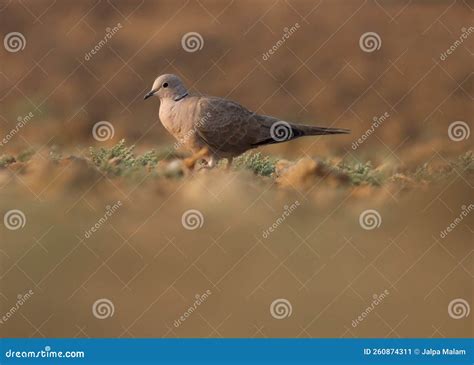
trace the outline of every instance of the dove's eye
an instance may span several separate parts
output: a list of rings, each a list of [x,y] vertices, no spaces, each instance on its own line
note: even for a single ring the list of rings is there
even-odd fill
[[[165,82],[162,86],[164,88],[168,87],[168,83]]]

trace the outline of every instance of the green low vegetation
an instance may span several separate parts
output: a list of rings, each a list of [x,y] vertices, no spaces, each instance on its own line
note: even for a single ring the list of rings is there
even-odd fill
[[[133,151],[135,147],[134,145],[127,147],[125,144],[125,140],[121,140],[120,142],[111,148],[98,148],[90,147],[89,151],[92,163],[102,171],[111,175],[124,176],[129,176],[144,168],[149,169],[153,169],[157,164],[159,159],[155,151],[153,150],[147,152],[142,155],[136,156]]]
[[[271,176],[275,171],[275,165],[278,160],[276,158],[267,156],[263,156],[259,153],[248,152],[234,159],[233,167],[237,169],[247,169],[253,172],[258,175],[265,176]]]
[[[474,153],[470,151],[455,159],[438,165],[426,163],[412,171],[397,172],[390,175],[381,171],[373,166],[370,162],[345,161],[335,164],[327,160],[322,162],[330,171],[347,176],[351,185],[364,185],[379,186],[388,181],[403,183],[407,181],[420,182],[435,182],[457,175],[455,174],[469,175],[474,173]],[[170,147],[158,152],[151,150],[139,155],[134,153],[135,145],[127,146],[124,139],[115,145],[109,148],[102,147],[98,148],[90,147],[86,160],[102,172],[114,176],[136,177],[141,178],[146,175],[155,176],[181,178],[185,176],[183,172],[170,174],[165,167],[170,166],[168,161],[182,159],[187,156]],[[274,177],[277,158],[250,151],[236,158],[232,166],[233,170],[248,170],[259,176]],[[0,168],[6,168],[13,163],[27,164],[35,153],[34,149],[28,149],[16,155],[6,154],[0,156]],[[52,147],[49,153],[49,159],[55,163],[64,159],[57,147]],[[157,167],[159,161],[164,161],[165,172],[159,173]],[[226,164],[220,163],[217,168],[221,168]],[[173,164],[175,169],[182,166]]]
[[[6,167],[11,164],[15,162],[16,160],[14,156],[10,155],[1,155],[0,158],[0,168],[5,167]]]
[[[353,185],[370,184],[368,185],[380,186],[382,183],[384,178],[380,172],[375,169],[372,165],[370,161],[365,163],[358,163],[350,164],[344,161],[335,166],[339,171],[349,176],[350,180]]]

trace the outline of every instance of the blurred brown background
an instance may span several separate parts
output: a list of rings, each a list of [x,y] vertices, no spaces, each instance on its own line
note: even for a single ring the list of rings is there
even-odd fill
[[[14,127],[17,117],[33,112],[35,116],[29,125],[11,144],[42,143],[65,145],[94,144],[90,131],[95,122],[106,119],[116,127],[115,140],[126,138],[129,143],[156,144],[173,142],[158,122],[156,100],[143,102],[143,96],[158,75],[169,72],[179,74],[194,92],[229,97],[253,110],[295,121],[350,128],[354,131],[350,137],[318,139],[317,145],[305,140],[273,147],[269,152],[283,151],[292,157],[300,155],[300,148],[311,154],[343,150],[371,125],[373,117],[389,112],[388,128],[378,128],[377,138],[371,138],[356,152],[359,157],[375,150],[379,158],[393,156],[392,151],[403,161],[412,156],[415,149],[420,160],[432,155],[432,147],[447,153],[466,147],[449,141],[446,131],[450,123],[456,120],[469,120],[473,95],[471,58],[472,38],[468,39],[443,62],[440,57],[462,33],[461,29],[472,27],[472,3],[468,1],[393,2],[350,1],[313,2],[309,1],[196,1],[130,1],[30,2],[2,1],[2,34],[20,30],[26,37],[26,47],[22,52],[10,53],[2,49],[1,99],[3,121],[0,126],[3,133]],[[359,37],[366,32],[377,32],[382,42],[380,49],[370,54],[359,48]],[[187,32],[198,32],[203,38],[203,48],[196,52],[186,52],[181,45],[181,39]],[[105,37],[107,28],[114,28],[119,22],[123,27],[87,62],[84,57]],[[266,62],[261,57],[296,23],[301,25]]]
[[[212,172],[182,181],[140,181],[132,184],[91,173],[70,179],[69,172],[42,173],[31,164],[32,177],[0,174],[0,213],[19,208],[26,214],[27,224],[22,230],[0,229],[0,315],[9,311],[18,295],[32,289],[35,294],[0,329],[1,336],[92,336],[159,337],[163,336],[394,337],[472,337],[471,317],[455,320],[448,315],[448,303],[457,297],[472,303],[472,213],[444,240],[438,236],[472,200],[473,178],[459,174],[444,182],[406,193],[395,187],[341,189],[317,183],[308,191],[280,191],[269,178],[256,181],[252,174]],[[391,169],[412,168],[429,161],[446,161],[472,149],[472,137],[456,143],[448,137],[448,126],[455,121],[470,123],[473,113],[472,34],[443,61],[440,57],[472,24],[473,1],[0,1],[0,35],[19,31],[26,39],[24,49],[14,53],[0,46],[0,137],[16,126],[18,118],[33,113],[31,120],[0,151],[0,155],[33,147],[40,151],[35,161],[40,167],[52,146],[73,154],[86,147],[110,145],[123,138],[141,150],[166,147],[174,143],[159,122],[157,100],[142,101],[157,75],[169,72],[180,75],[193,92],[232,98],[252,110],[291,121],[352,129],[350,136],[304,139],[262,149],[265,153],[292,159],[308,156],[353,158]],[[83,235],[104,214],[105,206],[123,200],[123,207],[88,240]],[[92,138],[91,127],[103,119],[114,125],[115,137],[102,144]],[[198,209],[204,216],[203,227],[192,232],[182,228],[181,216],[187,209]],[[382,226],[369,232],[359,226],[360,213],[375,208],[382,216]],[[292,304],[292,316],[278,321],[270,315],[270,305],[276,298],[285,298]],[[114,302],[115,313],[102,321],[92,316],[92,304],[102,297]],[[267,240],[261,235],[296,199],[302,204]],[[179,328],[172,325],[205,290],[213,293]],[[350,147],[384,112],[391,116],[357,150]],[[380,49],[366,53],[358,44],[365,32],[376,32],[381,38]],[[197,31],[203,38],[202,50],[187,52],[181,45],[183,35]],[[391,293],[356,328],[351,324],[384,289]],[[297,22],[300,27],[267,59],[261,57]],[[120,22],[120,28],[88,61],[86,55]]]

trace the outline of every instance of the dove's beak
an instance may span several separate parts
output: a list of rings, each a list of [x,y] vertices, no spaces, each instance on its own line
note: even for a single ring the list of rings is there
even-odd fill
[[[148,99],[148,98],[153,96],[154,95],[156,91],[154,90],[151,91],[144,96],[144,100]]]

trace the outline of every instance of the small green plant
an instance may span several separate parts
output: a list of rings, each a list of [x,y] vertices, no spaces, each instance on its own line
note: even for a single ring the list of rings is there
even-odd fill
[[[11,155],[1,155],[0,158],[0,168],[2,168],[6,167],[12,163],[13,163],[17,160]]]
[[[425,163],[421,166],[417,167],[412,176],[415,180],[420,181],[433,180],[434,177],[432,172],[430,172],[428,163]]]
[[[416,169],[412,176],[415,180],[420,181],[440,181],[450,177],[455,176],[459,174],[472,174],[474,171],[474,156],[472,151],[469,151],[463,155],[459,156],[456,160],[452,161],[445,165],[437,168],[431,167],[429,163],[426,163]]]
[[[383,178],[380,172],[374,169],[370,161],[365,163],[360,163],[350,164],[343,161],[337,165],[337,168],[350,177],[352,184],[356,185],[367,184],[371,185],[380,186],[382,182]]]
[[[16,157],[12,155],[8,154],[2,155],[0,157],[0,167],[6,167],[11,164],[15,162],[28,162],[35,153],[36,152],[32,149],[28,149],[19,153]]]
[[[472,173],[474,172],[474,154],[472,151],[468,151],[468,152],[461,156],[459,156],[457,160],[453,162],[453,168],[460,170],[459,172],[463,172]]]
[[[136,157],[133,151],[135,147],[134,145],[127,147],[125,144],[125,140],[121,140],[120,142],[111,148],[101,148],[97,149],[92,147],[90,149],[90,154],[93,164],[103,171],[110,174],[121,176],[127,175],[128,176],[144,168],[148,168],[151,169],[155,167],[158,161],[158,158],[154,149]]]
[[[36,152],[35,150],[30,148],[23,151],[17,156],[17,160],[20,162],[28,162],[35,153]]]
[[[58,162],[63,159],[63,156],[59,149],[60,148],[56,145],[52,145],[49,152],[49,159],[54,162]]]
[[[254,172],[255,174],[263,176],[269,176],[273,174],[275,170],[275,166],[277,159],[272,157],[266,156],[262,156],[261,153],[246,153],[234,159],[234,166],[239,169],[248,169]]]

